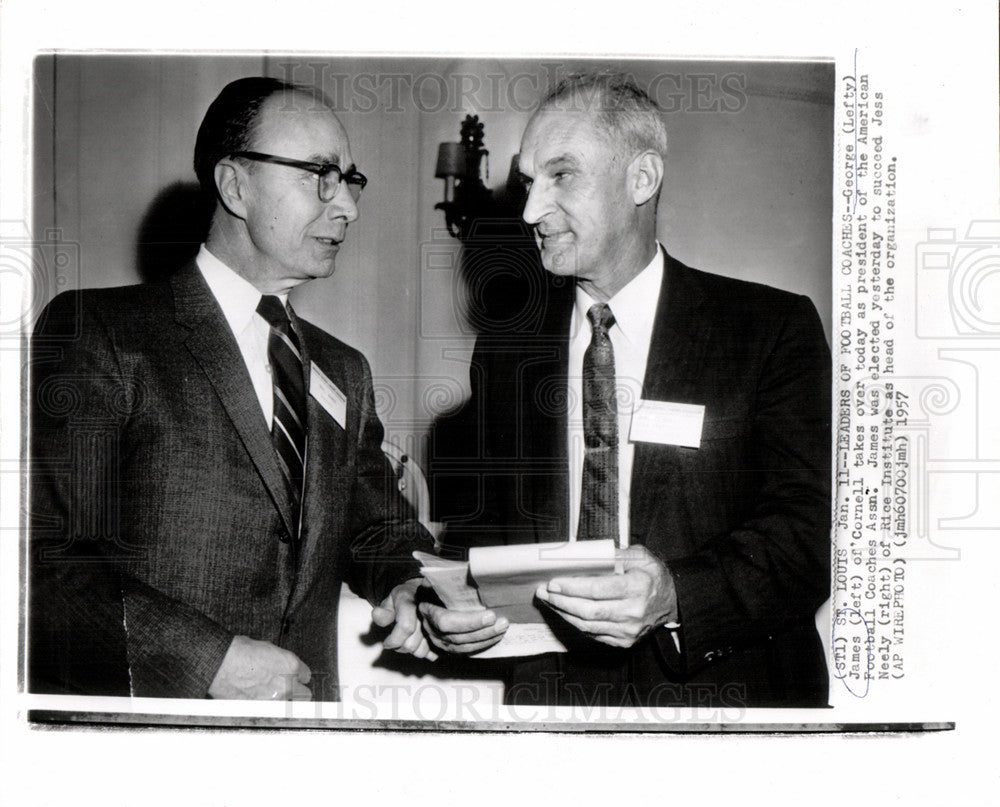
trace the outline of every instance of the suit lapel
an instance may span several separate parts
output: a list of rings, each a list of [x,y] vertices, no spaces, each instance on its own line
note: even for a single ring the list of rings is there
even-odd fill
[[[524,368],[524,382],[518,386],[523,391],[522,405],[528,414],[526,422],[531,428],[522,438],[523,451],[538,464],[537,477],[524,481],[532,491],[532,512],[541,516],[536,522],[536,541],[565,541],[568,535],[569,503],[567,435],[568,423],[567,394],[569,350],[569,331],[574,299],[574,286],[568,283],[564,291],[550,288],[550,301],[542,327],[542,339],[535,342],[540,348],[536,360]]]
[[[693,271],[664,252],[664,274],[650,344],[643,384],[643,397],[654,400],[678,400],[669,397],[677,379],[689,377],[691,367],[699,362],[706,346],[706,329],[712,326],[703,313],[704,292]]]
[[[705,405],[705,401],[687,400],[687,379],[698,376],[713,325],[705,313],[705,294],[695,272],[664,252],[664,276],[658,301],[643,383],[643,399]],[[645,523],[655,508],[658,492],[643,480],[650,479],[658,448],[644,442],[636,442],[633,462],[629,519],[631,540],[642,543],[645,539]]]
[[[336,506],[349,501],[352,477],[345,476],[346,463],[346,423],[338,424],[312,393],[313,361],[346,395],[349,391],[342,362],[322,351],[319,345],[311,342],[293,310],[290,317],[300,339],[306,371],[307,399],[307,453],[304,472],[302,530],[296,589],[290,608],[294,607],[306,594],[314,577],[328,572],[328,568],[316,559],[321,545],[331,545],[333,537],[343,532],[343,507]],[[358,404],[349,397],[346,412]]]
[[[221,310],[195,264],[191,263],[170,279],[174,295],[176,320],[190,330],[185,344],[214,389],[236,430],[282,518],[290,536],[296,531],[287,490],[272,446],[271,437],[240,350]]]

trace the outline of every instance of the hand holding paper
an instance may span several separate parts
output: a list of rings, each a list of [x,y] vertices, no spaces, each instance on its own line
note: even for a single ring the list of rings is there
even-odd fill
[[[420,603],[419,611],[424,620],[425,628],[434,645],[447,652],[465,655],[480,652],[500,642],[509,626],[509,621],[504,617],[498,618],[493,611],[483,609],[472,611],[456,611],[429,603]]]
[[[655,628],[676,621],[678,612],[674,580],[663,563],[642,545],[619,550],[619,557],[624,563],[624,574],[610,574],[588,577],[558,577],[537,588],[536,596],[567,622],[599,642],[618,647],[630,647]]]
[[[421,573],[439,596],[445,607],[422,603],[419,611],[431,642],[440,649],[459,654],[478,654],[480,658],[531,655],[547,652],[564,652],[566,648],[549,627],[535,600],[535,592],[539,585],[554,577],[610,574],[620,568],[612,540],[569,543],[565,542],[478,547],[470,550],[468,563],[444,559],[418,551],[413,556],[422,563]]]

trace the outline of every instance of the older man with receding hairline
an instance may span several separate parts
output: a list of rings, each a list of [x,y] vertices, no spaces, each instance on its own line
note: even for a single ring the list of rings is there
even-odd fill
[[[529,186],[523,217],[534,229],[543,267],[557,279],[545,292],[543,325],[478,339],[470,374],[485,452],[483,512],[474,526],[447,539],[468,546],[500,532],[506,542],[614,539],[623,574],[555,578],[535,593],[566,650],[517,659],[510,663],[506,698],[511,703],[656,706],[822,706],[828,702],[828,674],[814,618],[829,589],[830,459],[829,435],[830,355],[813,302],[800,295],[691,269],[670,256],[656,238],[656,208],[663,181],[667,136],[658,108],[634,82],[613,73],[571,77],[555,89],[530,120],[522,139],[519,164]],[[508,625],[492,613],[468,615],[421,603],[420,609],[433,644],[450,652],[472,655],[500,641]],[[554,386],[565,391],[562,407],[539,393]]]

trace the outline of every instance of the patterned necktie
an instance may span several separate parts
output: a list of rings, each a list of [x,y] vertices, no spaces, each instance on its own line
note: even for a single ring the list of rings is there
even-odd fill
[[[272,377],[273,397],[272,442],[293,499],[293,510],[296,523],[301,505],[306,437],[306,397],[302,357],[299,342],[290,322],[284,306],[278,297],[264,294],[256,310],[271,326],[268,344],[268,356]]]
[[[615,320],[609,307],[602,303],[593,305],[586,313],[592,327],[592,340],[584,355],[582,384],[583,396],[583,418],[585,449],[582,480],[580,513],[577,540],[615,539],[615,546],[619,546],[618,517],[618,450],[617,408],[615,394],[615,373],[613,348],[608,332]]]

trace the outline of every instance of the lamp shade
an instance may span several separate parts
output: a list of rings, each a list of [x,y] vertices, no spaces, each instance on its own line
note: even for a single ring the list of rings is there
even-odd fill
[[[467,170],[465,150],[462,143],[446,142],[439,145],[435,178],[442,178],[452,177],[459,178],[465,178]]]

